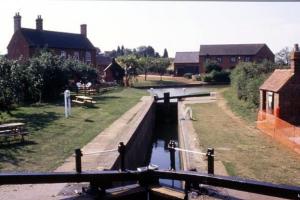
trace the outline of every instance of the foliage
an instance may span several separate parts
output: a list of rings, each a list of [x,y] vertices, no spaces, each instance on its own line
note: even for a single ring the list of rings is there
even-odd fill
[[[221,71],[222,69],[216,61],[212,60],[209,60],[205,62],[205,73],[209,73],[213,71],[213,70],[217,71]]]
[[[231,83],[233,88],[237,95],[238,99],[244,100],[256,106],[260,105],[259,104],[259,87],[264,81],[269,74],[275,69],[275,65],[273,63],[266,61],[263,62],[258,64],[254,63],[239,63],[236,67],[232,72],[230,78],[231,76]]]
[[[166,48],[164,49],[163,58],[168,58],[169,56],[168,57],[168,52]]]
[[[66,59],[52,54],[43,50],[40,54],[26,62],[23,60],[9,60],[5,58],[0,58],[0,109],[9,111],[12,104],[16,103],[17,104],[29,102],[44,101],[51,101],[57,99],[65,87],[68,87],[69,80],[83,79],[85,78],[91,81],[96,81],[97,77],[96,70],[83,63],[76,60]]]
[[[290,61],[290,54],[291,52],[289,48],[287,47],[286,47],[282,49],[277,53],[275,55],[275,63],[278,65],[289,65]]]
[[[148,46],[143,45],[133,49],[125,48],[122,44],[121,48],[119,45],[116,50],[113,50],[109,52],[105,52],[105,53],[107,56],[116,58],[122,56],[134,55],[138,57],[160,57],[159,53],[155,51],[155,50],[152,46],[148,45]]]

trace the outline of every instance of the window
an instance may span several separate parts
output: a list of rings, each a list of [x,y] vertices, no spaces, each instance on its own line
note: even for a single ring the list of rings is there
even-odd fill
[[[66,51],[61,51],[61,57],[66,58]]]
[[[85,55],[85,59],[86,63],[91,63],[91,53],[87,51]]]
[[[236,62],[236,57],[231,57],[230,60],[233,64],[234,63]]]
[[[248,57],[245,57],[245,62],[250,62],[250,57],[246,56]]]
[[[218,63],[221,63],[222,62],[222,58],[221,57],[217,57],[216,59]]]
[[[74,53],[74,59],[79,60],[79,53],[80,52],[76,51]]]

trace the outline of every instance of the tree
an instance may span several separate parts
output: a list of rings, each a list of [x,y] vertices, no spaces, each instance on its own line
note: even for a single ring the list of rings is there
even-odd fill
[[[205,73],[209,73],[213,71],[213,70],[216,71],[220,71],[218,72],[222,71],[222,69],[216,61],[210,60],[208,61],[206,61],[205,64]]]
[[[291,52],[289,48],[287,47],[286,47],[282,49],[277,53],[275,55],[275,63],[278,65],[289,65],[290,61],[290,54]]]
[[[163,58],[168,58],[168,52],[166,48],[164,49]]]

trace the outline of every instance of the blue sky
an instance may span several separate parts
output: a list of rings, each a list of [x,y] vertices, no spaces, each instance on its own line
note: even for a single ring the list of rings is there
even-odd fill
[[[161,54],[166,47],[170,56],[174,56],[176,51],[198,51],[200,44],[256,43],[266,43],[274,53],[287,46],[291,47],[296,43],[300,42],[300,2],[287,3],[281,2],[270,2],[266,3],[252,2],[194,2],[166,1],[162,2],[154,1],[118,1],[75,1],[67,0],[63,1],[45,0],[36,1],[14,0],[3,0],[0,9],[0,25],[1,29],[0,46],[0,54],[5,54],[7,45],[13,33],[13,16],[18,11],[22,17],[22,27],[35,28],[35,18],[40,14],[44,20],[44,29],[48,30],[79,33],[81,23],[87,23],[88,37],[95,46],[99,47],[102,51],[115,49],[119,44],[129,48],[133,48],[143,45],[151,45]]]

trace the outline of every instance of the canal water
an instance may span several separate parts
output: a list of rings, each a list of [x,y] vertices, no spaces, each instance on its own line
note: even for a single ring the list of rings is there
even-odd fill
[[[178,134],[177,103],[177,99],[171,99],[170,107],[166,107],[162,102],[157,102],[156,107],[155,126],[154,126],[151,150],[149,154],[149,164],[157,165],[161,169],[170,169],[170,153],[168,147],[168,143],[172,140],[178,144]],[[147,91],[153,96],[156,95],[162,98],[164,93],[169,92],[171,97],[172,96],[187,95],[204,93],[208,93],[210,91],[206,88],[202,87],[196,87],[192,88],[172,88],[154,89],[152,88]],[[160,184],[178,188],[182,187],[181,186],[181,182],[177,181],[167,180],[161,179]],[[177,150],[175,153],[175,162],[176,170],[181,170],[179,153]]]
[[[209,88],[201,87],[190,87],[186,88],[170,88],[154,89],[152,88],[147,91],[153,96],[155,95],[159,97],[159,98],[164,96],[162,95],[167,92],[171,93],[170,94],[170,96],[188,95],[196,94],[207,93],[211,92],[207,89]],[[171,99],[172,102],[176,102],[178,100],[174,99]]]
[[[150,155],[149,158],[149,163],[156,165],[161,169],[170,169],[170,153],[168,147],[168,143],[172,140],[178,144],[178,136],[177,113],[177,103],[171,103],[169,108],[164,107],[163,103],[157,103],[156,108],[156,114],[155,125],[153,131],[153,135]],[[181,186],[181,182],[177,181],[168,180],[160,179],[160,184],[178,188],[182,187]],[[175,153],[175,164],[176,170],[181,169],[180,162],[180,158],[177,150]]]

